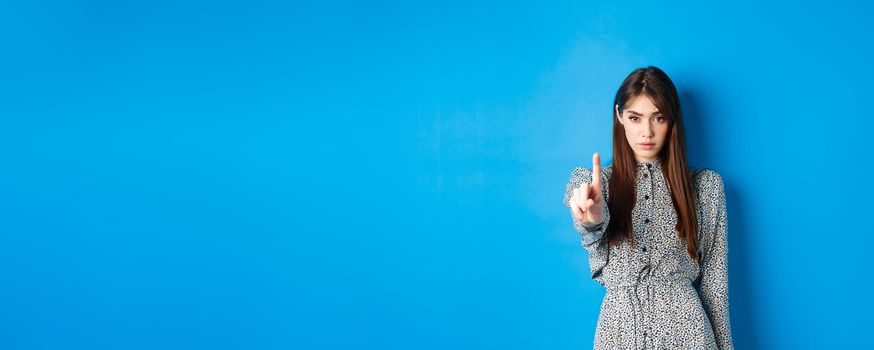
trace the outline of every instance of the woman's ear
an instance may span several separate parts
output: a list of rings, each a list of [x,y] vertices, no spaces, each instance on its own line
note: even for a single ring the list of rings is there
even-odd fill
[[[623,122],[622,117],[621,119],[620,114],[618,108],[618,104],[615,104],[614,106],[615,116],[619,121],[621,125]]]

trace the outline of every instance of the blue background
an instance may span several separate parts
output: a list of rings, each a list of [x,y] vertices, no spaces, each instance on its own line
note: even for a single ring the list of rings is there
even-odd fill
[[[573,166],[589,166],[594,150],[610,159],[612,98],[621,81],[634,68],[653,64],[665,70],[677,84],[688,125],[689,158],[693,166],[713,168],[725,178],[728,198],[731,318],[738,349],[811,349],[865,346],[869,339],[872,228],[870,171],[874,47],[871,4],[836,1],[768,5],[759,1],[703,5],[695,1],[661,4],[633,1],[610,4],[561,1],[471,3],[466,1],[411,3],[173,1],[73,2],[4,3],[0,15],[2,80],[0,94],[0,347],[7,349],[251,348],[256,349],[590,349],[604,288],[589,278],[587,258],[561,199]]]

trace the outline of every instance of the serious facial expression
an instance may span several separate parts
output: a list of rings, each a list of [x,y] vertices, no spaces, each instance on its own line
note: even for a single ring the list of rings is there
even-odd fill
[[[652,102],[648,96],[641,94],[636,98],[629,102],[624,110],[620,112],[617,105],[615,105],[615,113],[623,127],[625,134],[630,146],[634,152],[635,157],[638,162],[646,162],[654,160],[658,158],[660,152],[664,145],[669,126],[669,122]]]

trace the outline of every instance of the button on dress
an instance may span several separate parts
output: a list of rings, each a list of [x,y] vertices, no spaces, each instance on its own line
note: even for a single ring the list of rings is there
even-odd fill
[[[636,204],[632,211],[632,233],[637,244],[634,248],[626,239],[615,246],[609,246],[603,234],[611,218],[605,202],[609,200],[609,179],[613,172],[612,166],[602,167],[601,180],[604,201],[605,221],[593,227],[587,227],[574,217],[573,224],[581,239],[581,245],[587,250],[591,277],[606,288],[597,323],[593,349],[733,349],[729,318],[727,254],[727,215],[723,180],[718,173],[710,169],[690,168],[699,226],[698,262],[693,261],[689,255],[684,241],[678,237],[676,228],[677,218],[660,160],[637,163],[636,183],[637,193]],[[592,169],[577,167],[573,170],[564,195],[564,204],[569,207],[573,188],[592,181]]]

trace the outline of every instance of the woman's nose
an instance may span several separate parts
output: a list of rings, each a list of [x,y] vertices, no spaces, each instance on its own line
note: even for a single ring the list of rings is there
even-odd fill
[[[644,125],[643,130],[643,136],[645,136],[650,137],[654,135],[654,129],[652,123],[653,122],[648,122]]]

